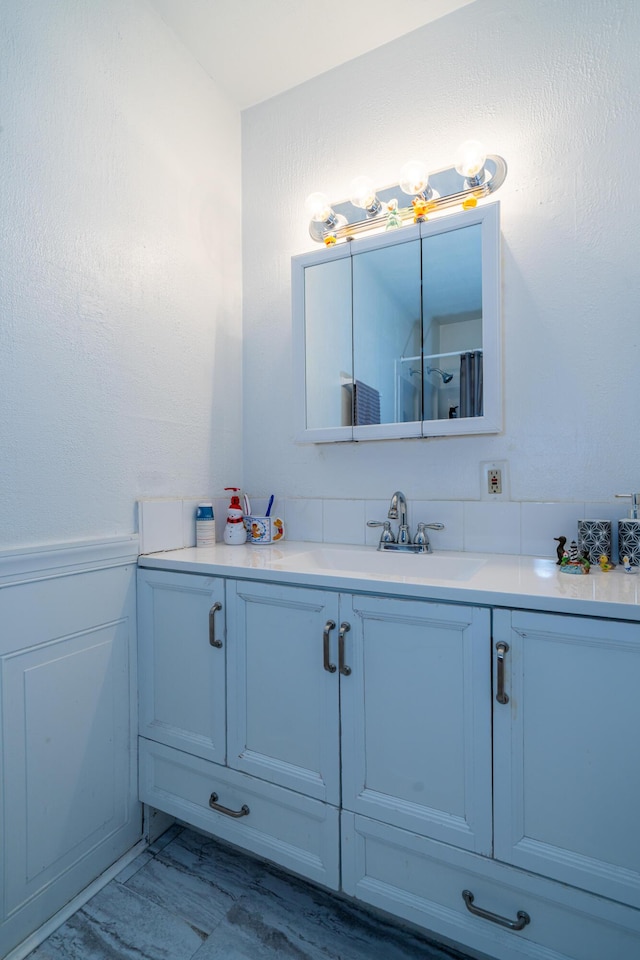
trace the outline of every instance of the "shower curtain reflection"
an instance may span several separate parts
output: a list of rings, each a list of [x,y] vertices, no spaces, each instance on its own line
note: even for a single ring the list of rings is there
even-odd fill
[[[482,351],[463,352],[460,357],[460,417],[473,417],[482,416],[483,410],[483,368]]]

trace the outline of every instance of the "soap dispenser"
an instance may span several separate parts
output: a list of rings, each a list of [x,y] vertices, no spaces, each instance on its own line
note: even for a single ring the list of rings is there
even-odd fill
[[[243,514],[239,498],[240,488],[233,487],[229,487],[225,490],[235,491],[231,497],[227,513],[227,518],[225,526],[223,539],[226,544],[234,545],[245,544],[247,537]]]
[[[628,564],[635,569],[640,565],[640,494],[636,493],[629,494],[615,494],[617,498],[631,498],[631,505],[628,518],[619,520],[618,525],[619,553],[620,561],[624,563],[624,558],[628,557]]]

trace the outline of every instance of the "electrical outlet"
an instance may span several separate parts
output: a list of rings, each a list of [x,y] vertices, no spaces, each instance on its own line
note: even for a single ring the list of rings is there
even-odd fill
[[[502,493],[502,472],[500,468],[494,467],[496,468],[489,468],[487,473],[488,489],[488,493],[491,495],[498,495]]]
[[[504,500],[508,498],[508,465],[506,461],[499,461],[487,462],[489,461],[480,463],[481,499],[486,500]]]

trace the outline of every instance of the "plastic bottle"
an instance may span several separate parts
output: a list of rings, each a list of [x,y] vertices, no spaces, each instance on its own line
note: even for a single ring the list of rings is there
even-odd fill
[[[196,547],[209,547],[215,545],[216,538],[215,523],[213,505],[210,501],[198,504],[196,514]]]
[[[224,489],[234,491],[227,512],[227,518],[224,531],[224,542],[231,545],[245,544],[247,537],[242,508],[239,496],[240,488],[232,487]]]

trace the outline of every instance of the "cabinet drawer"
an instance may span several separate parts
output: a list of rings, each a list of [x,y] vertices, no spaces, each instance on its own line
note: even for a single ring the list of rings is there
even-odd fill
[[[529,957],[550,960],[601,960],[605,957],[628,957],[640,955],[640,913],[632,909],[514,869],[465,851],[366,818],[342,812],[343,887],[346,893],[422,926],[434,934],[474,950],[483,951],[499,960],[524,960]],[[473,893],[475,906],[514,922],[519,911],[526,911],[531,921],[520,931],[511,930],[469,912],[462,897],[465,888]]]
[[[226,768],[159,743],[140,738],[140,800],[191,825],[281,865],[300,875],[334,889],[339,888],[339,821],[337,808],[244,774]],[[217,793],[217,804],[236,814],[235,816],[211,808],[209,803],[212,793]],[[243,807],[250,811],[243,815]]]

